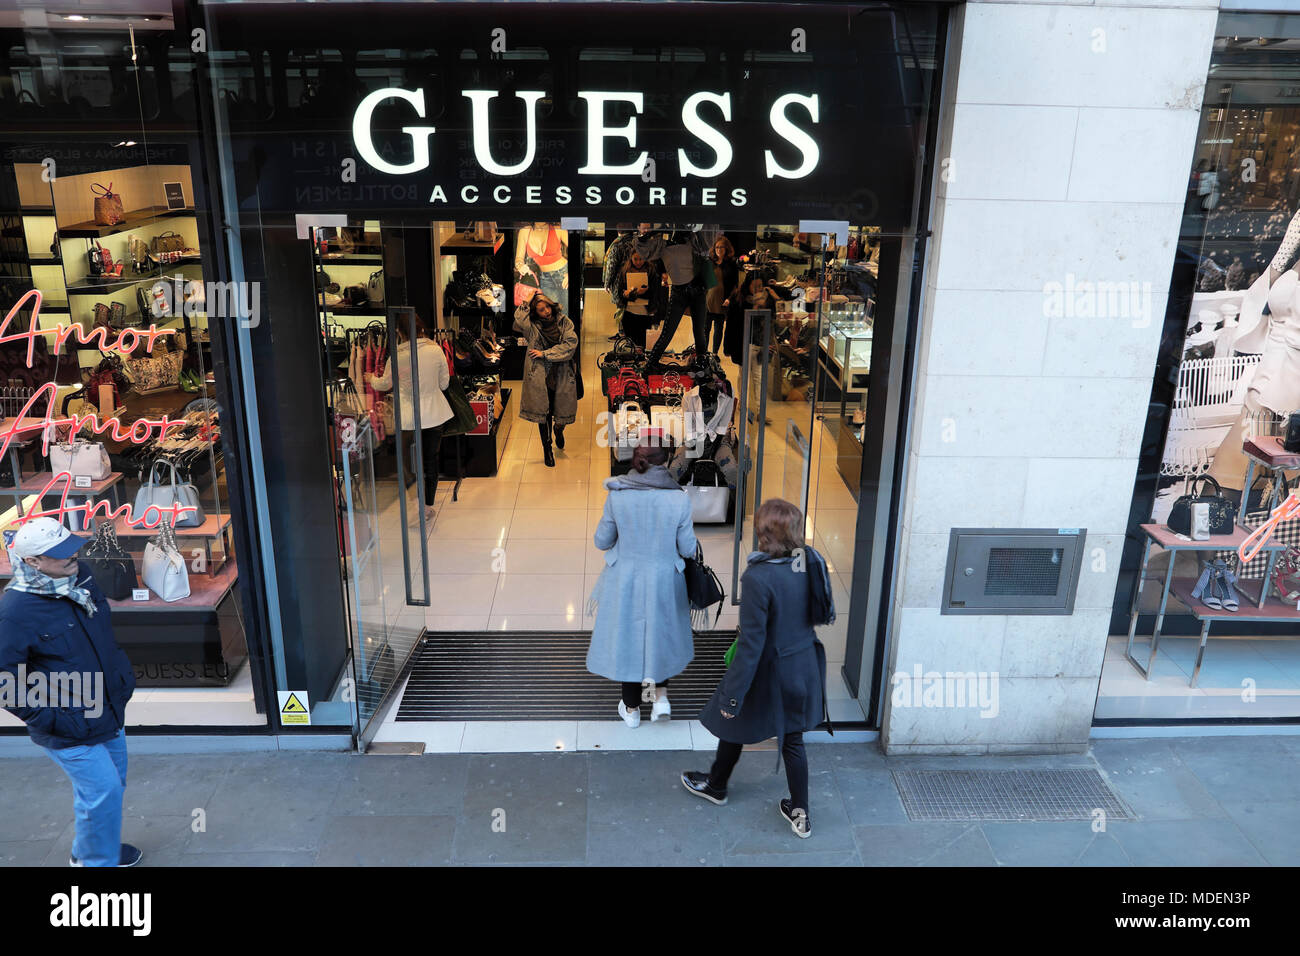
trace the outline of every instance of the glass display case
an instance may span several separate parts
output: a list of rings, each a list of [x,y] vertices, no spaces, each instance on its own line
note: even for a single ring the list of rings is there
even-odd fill
[[[872,344],[872,321],[867,315],[867,302],[853,301],[842,296],[833,296],[827,303],[822,322],[823,334],[821,342],[824,358],[824,373],[832,387],[828,394],[831,400],[824,409],[828,426],[836,435],[838,467],[850,489],[856,495],[860,477]]]

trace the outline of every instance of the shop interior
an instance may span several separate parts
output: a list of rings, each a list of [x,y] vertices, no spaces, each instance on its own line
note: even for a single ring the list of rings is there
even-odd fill
[[[704,558],[732,592],[738,497],[750,494],[737,465],[743,439],[763,457],[762,497],[783,496],[807,509],[809,542],[826,555],[835,579],[839,619],[824,631],[833,719],[860,721],[864,716],[842,677],[880,240],[871,227],[853,228],[846,243],[779,224],[738,229],[589,221],[581,233],[556,223],[434,222],[436,320],[414,319],[437,347],[474,413],[471,427],[447,424],[435,459],[414,451],[399,389],[413,377],[401,369],[394,333],[403,316],[389,320],[384,270],[399,231],[359,217],[350,226],[317,228],[312,235],[323,366],[339,504],[341,566],[346,585],[364,722],[386,696],[412,651],[415,663],[384,712],[378,739],[411,740],[419,721],[463,721],[516,712],[518,702],[495,701],[491,681],[463,668],[477,635],[509,633],[520,660],[592,628],[587,601],[604,561],[591,540],[607,494],[603,480],[627,471],[635,442],[653,432],[671,446],[670,471],[690,492]],[[557,302],[578,333],[576,413],[561,432],[524,418],[524,353],[516,318],[538,292]],[[631,253],[656,241],[689,243],[734,260],[733,288],[704,297],[720,314],[697,343],[689,307],[662,350],[661,366],[646,367],[668,317],[670,279],[662,262]],[[744,313],[755,308],[772,312],[766,362],[744,339]],[[475,693],[439,693],[437,680],[420,677],[441,655]],[[432,463],[439,475],[430,510],[416,472]],[[714,628],[735,629],[738,609],[727,600]],[[545,719],[546,701],[515,719]],[[741,406],[750,410],[751,434],[742,437]]]
[[[3,213],[6,311],[18,304],[8,333],[38,329],[31,363],[25,339],[1,345],[0,413],[5,431],[21,416],[26,424],[55,421],[47,454],[39,427],[18,434],[0,465],[0,530],[10,531],[32,510],[56,510],[64,487],[48,488],[54,473],[68,472],[67,508],[94,503],[98,511],[71,511],[62,516],[71,529],[92,539],[79,556],[111,601],[116,638],[135,664],[137,689],[126,713],[128,726],[260,726],[267,722],[250,674],[222,437],[223,416],[206,301],[211,275],[199,231],[191,166],[149,164],[128,149],[118,149],[124,160],[74,175],[51,176],[42,164],[16,164],[4,192],[18,197],[18,207]],[[89,422],[72,434],[70,416],[121,423],[97,434]],[[190,509],[171,516],[145,509],[176,503]],[[80,329],[57,348],[55,329]],[[8,553],[0,554],[0,579],[11,577]],[[164,429],[142,423],[166,418],[179,423]],[[19,726],[15,717],[0,712],[0,726]],[[151,326],[165,334],[146,336]]]

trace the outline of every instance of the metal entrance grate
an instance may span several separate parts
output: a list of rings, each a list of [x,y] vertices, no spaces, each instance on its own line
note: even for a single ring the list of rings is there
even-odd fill
[[[909,819],[916,821],[1085,821],[1093,819],[1098,809],[1104,811],[1107,819],[1135,819],[1132,811],[1111,789],[1099,772],[1093,769],[1072,769],[987,771],[894,771],[893,776]]]
[[[615,702],[621,698],[618,684],[587,672],[585,663],[591,635],[579,632],[491,632],[431,635],[416,655],[397,715],[397,721],[440,720],[616,720]],[[671,679],[669,690],[673,720],[695,719],[726,671],[722,656],[735,637],[734,630],[696,634],[694,659],[682,674]],[[649,704],[642,707],[643,719],[649,719]]]

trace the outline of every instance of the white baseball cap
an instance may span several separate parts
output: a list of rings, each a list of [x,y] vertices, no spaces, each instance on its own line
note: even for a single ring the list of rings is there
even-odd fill
[[[19,558],[43,556],[59,559],[67,559],[76,554],[85,544],[86,540],[73,534],[56,519],[48,517],[41,517],[26,521],[12,539],[11,551]]]

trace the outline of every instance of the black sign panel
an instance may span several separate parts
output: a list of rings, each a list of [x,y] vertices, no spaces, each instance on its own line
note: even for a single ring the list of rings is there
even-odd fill
[[[266,212],[409,213],[424,219],[551,219],[560,216],[736,223],[836,219],[900,229],[910,225],[917,163],[934,73],[935,9],[881,5],[599,4],[516,3],[508,4],[223,5],[205,8],[213,34],[212,68],[236,161],[241,206]]]

